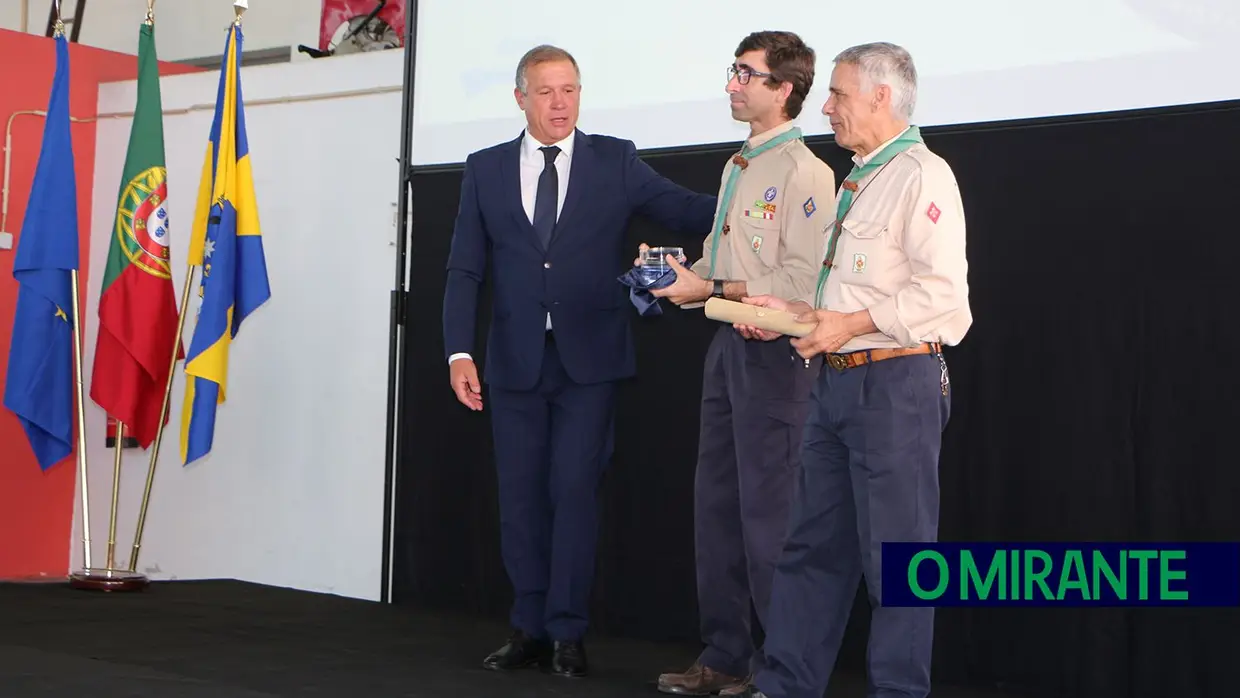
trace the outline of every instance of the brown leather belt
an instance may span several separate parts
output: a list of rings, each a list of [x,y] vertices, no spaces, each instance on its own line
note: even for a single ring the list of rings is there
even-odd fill
[[[916,347],[890,349],[886,348],[863,350],[842,354],[827,354],[825,360],[828,365],[838,370],[842,370],[897,357],[916,355],[941,353],[941,343],[923,343]]]

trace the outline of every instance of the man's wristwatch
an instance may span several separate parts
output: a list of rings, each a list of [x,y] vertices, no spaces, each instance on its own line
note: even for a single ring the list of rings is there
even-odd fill
[[[724,281],[716,279],[713,282],[712,297],[723,299],[724,297]]]

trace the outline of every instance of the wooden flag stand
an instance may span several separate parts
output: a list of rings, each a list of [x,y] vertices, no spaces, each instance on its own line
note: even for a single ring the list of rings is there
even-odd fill
[[[83,455],[79,456],[83,471],[81,487],[82,491],[85,556],[85,569],[72,573],[69,579],[71,588],[100,591],[139,591],[145,589],[149,582],[146,576],[136,572],[116,568],[114,552],[121,463],[124,444],[124,424],[118,421],[116,427],[115,452],[106,565],[104,568],[94,568],[91,564],[88,499],[85,464],[84,412],[81,408],[83,395],[83,387],[81,377],[82,366],[79,342],[75,342],[78,375],[77,384],[79,404],[79,450]],[[157,452],[152,452],[152,458],[156,458]]]

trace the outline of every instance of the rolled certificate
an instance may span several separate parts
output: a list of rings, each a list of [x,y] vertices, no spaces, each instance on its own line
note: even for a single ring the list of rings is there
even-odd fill
[[[745,325],[790,336],[801,337],[808,335],[816,327],[816,323],[802,323],[795,320],[798,314],[712,297],[706,302],[704,310],[706,317],[717,321]]]

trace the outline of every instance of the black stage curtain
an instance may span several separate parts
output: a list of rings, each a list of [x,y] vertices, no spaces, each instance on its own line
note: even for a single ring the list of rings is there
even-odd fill
[[[1234,272],[1240,253],[1237,207],[1240,203],[1240,102],[1191,108],[999,125],[925,129],[926,141],[955,168],[968,213],[971,299],[977,321],[963,344],[947,354],[956,392],[941,460],[943,541],[1240,541],[1240,464],[1233,436],[1240,423],[1240,333]],[[414,178],[411,296],[426,318],[411,325],[405,365],[402,460],[399,464],[393,589],[397,600],[505,617],[510,592],[499,552],[496,487],[488,419],[457,406],[448,386],[439,320],[446,257],[458,199],[460,169],[421,172]],[[664,640],[697,640],[691,503],[702,359],[713,327],[700,313],[675,311],[653,320],[634,318],[642,375],[624,387],[618,419],[616,455],[604,485],[594,617],[595,632]],[[1240,652],[1240,615],[1232,609],[973,609],[938,611],[935,679],[990,685],[1012,684],[1064,696],[1216,696],[1229,694],[1231,663]],[[730,146],[648,154],[649,163],[667,176],[698,191],[715,191]],[[864,667],[865,603],[860,595],[840,665]],[[842,177],[850,167],[848,155],[827,139],[811,145]],[[630,240],[663,243],[669,238],[646,221],[634,220]]]

